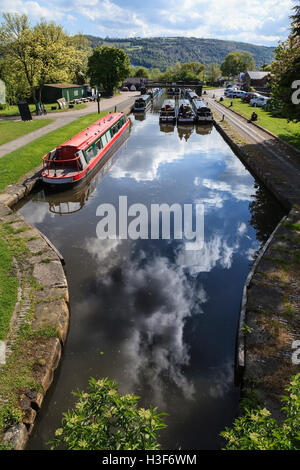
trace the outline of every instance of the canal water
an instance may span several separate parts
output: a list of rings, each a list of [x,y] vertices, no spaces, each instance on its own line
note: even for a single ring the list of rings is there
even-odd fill
[[[254,259],[255,254],[282,216],[282,209],[254,179],[213,127],[187,127],[160,126],[157,113],[151,111],[145,116],[131,116],[132,126],[129,138],[86,187],[60,194],[47,194],[42,189],[33,194],[20,209],[24,217],[44,233],[64,255],[70,292],[71,322],[62,360],[37,420],[28,449],[45,449],[59,426],[62,415],[75,402],[71,392],[78,388],[86,390],[89,377],[108,377],[117,381],[122,393],[133,393],[140,396],[142,406],[152,405],[167,413],[167,428],[160,433],[163,449],[218,449],[222,444],[219,434],[237,415],[240,390],[234,384],[234,366],[235,340],[243,285]],[[127,196],[129,205],[140,202],[150,208],[150,204],[204,204],[204,246],[201,250],[186,251],[184,239],[133,240],[127,239],[103,240],[97,239],[96,226],[100,219],[96,212],[99,204],[108,203],[118,207],[118,196]]]

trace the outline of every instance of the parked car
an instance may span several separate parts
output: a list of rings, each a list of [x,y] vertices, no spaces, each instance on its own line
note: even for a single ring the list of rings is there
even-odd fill
[[[131,85],[130,90],[131,91],[136,91],[136,87],[133,85]]]
[[[243,94],[243,92],[241,91],[236,89],[236,90],[229,91],[226,96],[229,98],[241,98]]]
[[[122,88],[123,93],[124,92],[129,91],[129,88],[125,86]]]
[[[224,94],[226,97],[230,97],[229,95],[233,93],[235,91],[239,91],[235,88],[229,88],[225,90]]]
[[[246,93],[242,99],[245,102],[250,103],[251,99],[262,96],[257,93],[253,92],[249,92],[247,93]]]
[[[250,105],[253,106],[258,107],[262,107],[266,106],[267,102],[268,102],[269,98],[263,96],[259,96],[259,97],[254,98],[250,101]]]

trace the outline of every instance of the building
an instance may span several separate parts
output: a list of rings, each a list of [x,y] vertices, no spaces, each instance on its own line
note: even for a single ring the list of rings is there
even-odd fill
[[[122,87],[128,87],[130,90],[130,88],[133,84],[138,90],[142,85],[146,85],[149,80],[147,77],[129,77],[123,82]]]
[[[45,84],[42,91],[42,103],[51,103],[56,102],[59,98],[64,98],[67,102],[73,100],[87,97],[88,84],[83,85],[71,84],[63,84],[57,83],[59,84]]]
[[[270,72],[266,71],[249,71],[244,74],[242,81],[243,79],[243,88],[247,91],[249,91],[252,87],[257,90],[260,91],[264,91],[268,90],[268,84],[270,80]]]

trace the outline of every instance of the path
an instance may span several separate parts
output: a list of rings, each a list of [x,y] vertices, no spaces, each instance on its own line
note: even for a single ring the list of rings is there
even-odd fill
[[[9,153],[50,132],[70,123],[78,118],[97,111],[97,102],[89,102],[86,108],[78,110],[67,111],[62,113],[51,113],[45,116],[37,116],[33,119],[55,119],[55,121],[48,125],[42,128],[24,135],[16,139],[6,143],[0,146],[0,158]],[[100,111],[114,110],[115,106],[120,111],[130,104],[134,102],[136,96],[140,94],[139,92],[124,92],[117,96],[107,99],[102,99],[100,103]]]

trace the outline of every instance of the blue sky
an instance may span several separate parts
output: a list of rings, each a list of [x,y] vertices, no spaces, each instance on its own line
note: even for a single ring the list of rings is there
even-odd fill
[[[140,0],[48,0],[0,0],[0,12],[13,12],[26,13],[34,23],[41,17],[61,23],[69,33],[79,32],[104,37],[121,37],[180,36],[188,36],[235,40],[270,46],[277,45],[278,41],[286,39],[290,22],[291,7],[298,2],[291,0],[161,0],[152,0],[144,2]]]

